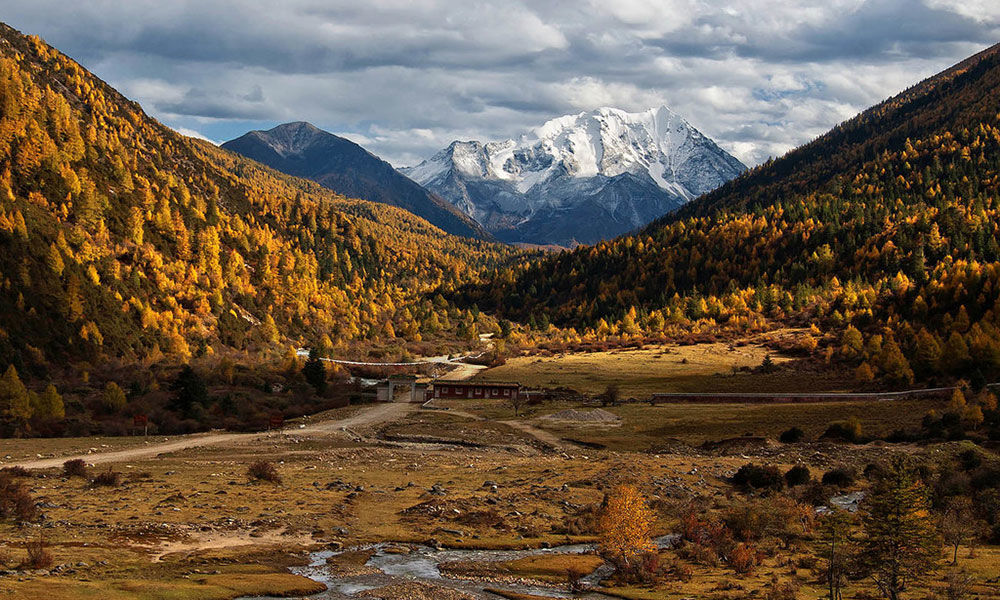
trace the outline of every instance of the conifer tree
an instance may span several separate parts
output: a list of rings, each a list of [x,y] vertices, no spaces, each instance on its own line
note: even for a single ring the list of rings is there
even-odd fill
[[[896,457],[891,460],[885,473],[875,484],[866,500],[862,517],[864,536],[860,541],[859,565],[864,573],[871,577],[882,594],[889,600],[899,600],[910,585],[922,579],[933,569],[940,552],[940,545],[931,516],[928,490],[904,457]]]
[[[32,408],[27,389],[21,381],[15,367],[10,365],[0,380],[0,416],[15,423],[20,428],[32,415]]]
[[[322,395],[326,390],[327,383],[325,366],[319,356],[319,351],[315,348],[310,349],[308,359],[303,367],[302,372],[307,382],[315,389],[316,393]]]
[[[120,413],[127,405],[127,397],[121,387],[116,382],[108,382],[105,387],[102,397],[102,403],[104,410],[112,414]]]
[[[43,418],[56,419],[63,419],[65,416],[65,408],[63,399],[54,384],[49,384],[38,398],[38,403],[34,410],[34,416]]]

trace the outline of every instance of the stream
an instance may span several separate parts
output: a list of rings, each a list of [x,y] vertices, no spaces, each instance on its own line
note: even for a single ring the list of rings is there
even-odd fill
[[[483,599],[498,597],[483,590],[489,588],[553,598],[577,598],[587,600],[606,600],[611,597],[597,592],[574,595],[567,592],[564,586],[553,586],[491,581],[456,579],[443,576],[438,565],[453,561],[501,562],[548,554],[582,554],[596,552],[596,544],[572,544],[540,549],[504,550],[436,549],[430,546],[410,545],[411,551],[407,555],[385,551],[396,544],[377,544],[353,549],[371,549],[376,551],[365,565],[379,569],[377,574],[346,576],[337,575],[326,563],[327,558],[343,552],[327,550],[310,553],[310,563],[305,566],[289,568],[291,572],[325,584],[328,590],[309,597],[318,600],[352,600],[360,592],[406,581],[418,581],[468,593]],[[606,564],[580,580],[593,587],[613,572],[612,566]],[[655,538],[659,548],[669,548],[676,543],[678,536],[674,534]]]

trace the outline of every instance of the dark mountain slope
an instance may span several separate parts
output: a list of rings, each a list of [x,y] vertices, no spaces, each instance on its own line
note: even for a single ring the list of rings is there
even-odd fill
[[[268,131],[253,131],[223,144],[223,148],[240,154],[288,174],[308,178],[342,195],[398,206],[428,220],[448,233],[469,237],[491,239],[489,234],[473,220],[448,202],[433,194],[354,142],[326,132],[304,122],[282,124]]]

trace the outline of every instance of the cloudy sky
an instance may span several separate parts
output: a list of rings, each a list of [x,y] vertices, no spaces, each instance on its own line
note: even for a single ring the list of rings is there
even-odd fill
[[[749,165],[811,139],[864,108],[1000,40],[1000,3],[996,0],[550,0],[535,1],[503,0],[131,0],[125,1],[5,0],[1,19],[24,32],[38,34],[145,107],[149,113],[178,130],[220,141],[286,121],[305,120],[354,140],[398,166],[414,164],[456,139],[498,139],[515,136],[555,116],[608,106],[638,111],[665,103]]]

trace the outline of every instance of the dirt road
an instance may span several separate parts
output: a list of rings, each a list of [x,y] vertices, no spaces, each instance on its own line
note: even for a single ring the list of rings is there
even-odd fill
[[[167,442],[153,443],[145,446],[101,453],[71,455],[52,458],[10,463],[3,466],[19,466],[31,469],[41,469],[59,467],[66,461],[74,459],[81,459],[91,464],[114,463],[144,459],[160,455],[198,447],[235,445],[287,434],[303,435],[332,433],[348,428],[358,428],[400,418],[415,409],[414,405],[403,403],[388,403],[367,406],[360,412],[347,418],[318,422],[302,428],[290,428],[282,430],[256,433],[209,433],[180,436]]]
[[[521,431],[533,437],[543,444],[558,450],[580,450],[579,446],[570,442],[561,439],[555,435],[549,432],[533,426],[523,421],[510,420],[500,421],[500,423]]]
[[[439,379],[443,381],[463,381],[471,378],[481,371],[486,369],[487,367],[480,365],[458,362],[453,362],[449,364],[456,365],[456,368],[440,377]]]

